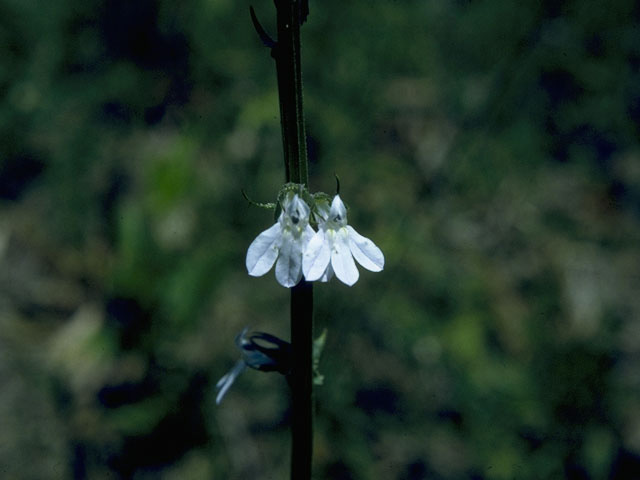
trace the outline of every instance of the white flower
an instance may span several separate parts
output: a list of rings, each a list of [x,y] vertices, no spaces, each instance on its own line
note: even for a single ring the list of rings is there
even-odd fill
[[[382,271],[384,264],[384,256],[380,249],[369,239],[358,234],[353,227],[347,225],[347,213],[344,204],[337,194],[333,200],[330,208],[319,209],[320,215],[324,214],[327,218],[319,223],[319,229],[310,240],[303,256],[303,271],[307,282],[316,280],[327,281],[334,272],[338,279],[351,287],[359,278],[359,273],[354,261],[354,257],[362,267],[374,272]]]
[[[249,276],[261,276],[268,272],[276,262],[275,274],[277,281],[285,287],[293,287],[302,279],[302,254],[312,236],[315,232],[309,225],[309,216],[310,210],[306,203],[296,194],[289,193],[282,202],[282,211],[277,222],[271,227],[260,234],[250,245],[246,257],[246,265]]]

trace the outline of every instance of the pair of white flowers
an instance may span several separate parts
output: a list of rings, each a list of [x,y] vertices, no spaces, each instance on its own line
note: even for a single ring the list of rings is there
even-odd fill
[[[335,196],[330,206],[327,202],[317,202],[315,216],[318,226],[317,233],[309,224],[311,209],[297,194],[289,193],[282,202],[282,211],[277,221],[273,226],[259,234],[249,247],[246,258],[246,265],[249,275],[258,277],[265,274],[275,265],[276,280],[282,285],[289,288],[295,286],[304,276],[307,281],[328,281],[334,274],[341,281],[350,286],[358,280],[359,274],[353,258],[363,267],[374,272],[382,271],[384,264],[384,256],[380,249],[369,239],[360,235],[347,222],[346,208],[339,195]]]

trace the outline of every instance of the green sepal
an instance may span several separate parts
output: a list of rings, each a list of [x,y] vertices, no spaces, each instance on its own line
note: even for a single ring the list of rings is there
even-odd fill
[[[276,204],[272,202],[267,203],[263,203],[257,202],[249,198],[245,191],[242,189],[241,191],[243,196],[247,201],[250,205],[272,210],[276,208]]]
[[[323,192],[317,192],[312,195],[313,201],[314,203],[325,202],[329,204],[330,205],[332,199],[331,196]]]
[[[320,213],[319,205],[326,204],[327,211],[330,206],[332,198],[333,197],[323,192],[310,193],[306,185],[290,182],[283,184],[278,193],[276,203],[261,203],[255,202],[248,198],[244,190],[242,193],[249,203],[260,207],[274,210],[274,221],[277,222],[282,210],[282,204],[286,196],[290,194],[296,194],[309,206],[311,211],[310,222],[313,226],[317,226],[320,222],[320,220],[324,221],[328,220]]]
[[[329,210],[331,202],[331,197],[327,194],[323,192],[317,192],[312,195],[313,201],[311,205],[312,217],[312,222],[316,227],[321,221],[327,221],[327,218],[321,213],[321,209],[320,207],[324,205],[327,215]]]
[[[308,204],[309,204],[309,200],[313,200],[312,199],[311,195],[305,185],[296,183],[288,182],[283,185],[280,190],[277,198],[280,203],[283,201],[286,195],[292,193],[296,194]]]

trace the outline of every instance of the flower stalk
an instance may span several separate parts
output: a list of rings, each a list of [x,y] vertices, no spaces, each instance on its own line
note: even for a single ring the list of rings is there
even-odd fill
[[[313,281],[326,282],[335,275],[342,282],[351,287],[360,278],[355,261],[367,270],[378,272],[384,268],[384,256],[379,248],[369,239],[360,235],[354,228],[347,224],[347,210],[338,193],[330,203],[328,194],[320,192],[311,194],[308,187],[308,170],[301,69],[300,27],[308,15],[308,0],[274,0],[277,11],[277,39],[273,40],[259,23],[254,10],[250,10],[254,26],[264,45],[269,47],[276,64],[286,183],[280,191],[277,203],[259,205],[275,209],[277,217],[276,223],[259,234],[247,249],[246,264],[248,274],[257,277],[264,275],[275,265],[276,280],[283,286],[291,289],[291,328],[290,367],[286,375],[291,389],[291,480],[311,479],[313,440],[313,395],[314,373],[324,336],[314,354],[313,327]],[[249,359],[243,358],[218,384],[220,401],[238,374],[247,367],[272,368],[271,350],[267,354],[246,339],[240,343],[245,358],[248,350],[253,354]],[[315,382],[322,383],[322,376],[318,374]],[[317,226],[317,233],[310,224]]]
[[[306,136],[303,109],[300,28],[306,14],[306,0],[275,0],[277,12],[277,41],[271,51],[276,63],[286,181],[308,186],[308,174]],[[313,434],[313,289],[312,284],[303,279],[291,289],[291,342],[292,362],[289,380],[291,391],[291,433],[292,437],[291,458],[291,479],[302,480],[311,479]]]
[[[239,361],[217,384],[218,394],[215,402],[219,404],[235,380],[247,367],[264,371],[278,371],[286,376],[291,390],[291,480],[311,479],[313,442],[313,384],[322,384],[323,378],[317,368],[325,337],[324,332],[315,343],[313,337],[313,281],[327,282],[334,276],[350,287],[360,278],[355,261],[368,270],[379,273],[384,267],[384,254],[371,240],[361,235],[347,223],[347,210],[339,195],[339,180],[336,194],[330,202],[330,196],[322,192],[310,193],[308,186],[308,167],[303,102],[300,45],[300,27],[309,14],[308,0],[274,0],[277,11],[278,40],[273,40],[259,23],[254,10],[250,8],[253,24],[263,44],[269,48],[276,63],[286,182],[279,192],[276,203],[255,203],[243,193],[250,204],[275,210],[276,223],[259,234],[249,246],[245,262],[248,275],[256,277],[263,276],[275,266],[275,277],[279,284],[291,290],[291,344],[263,332],[248,334],[247,328],[238,336],[236,343],[242,355]]]

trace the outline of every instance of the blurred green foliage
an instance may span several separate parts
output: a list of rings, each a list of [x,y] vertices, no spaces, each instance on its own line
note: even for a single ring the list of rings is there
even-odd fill
[[[326,380],[317,390],[316,478],[339,479],[618,479],[640,478],[640,275],[640,10],[635,1],[357,1],[315,1],[303,30],[303,59],[312,189],[331,192],[338,172],[352,224],[384,250],[388,264],[383,274],[364,274],[352,290],[336,282],[316,287],[317,326],[329,329],[320,369]],[[0,470],[4,479],[286,478],[288,468],[287,385],[281,377],[250,372],[240,378],[220,407],[215,407],[215,383],[237,359],[232,339],[245,326],[288,337],[288,294],[271,276],[248,278],[243,255],[254,236],[271,223],[270,213],[247,205],[240,189],[259,201],[273,201],[283,178],[274,62],[253,32],[246,2],[224,0],[0,1]],[[275,31],[272,1],[253,5],[266,29]]]

